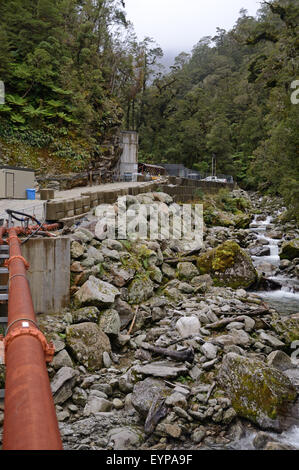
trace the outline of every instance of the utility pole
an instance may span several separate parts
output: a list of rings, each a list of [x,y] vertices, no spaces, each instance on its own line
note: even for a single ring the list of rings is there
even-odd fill
[[[216,176],[216,156],[217,155],[213,154],[212,159],[212,176]]]

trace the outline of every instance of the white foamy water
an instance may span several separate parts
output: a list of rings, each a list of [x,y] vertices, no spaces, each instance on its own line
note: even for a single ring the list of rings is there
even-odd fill
[[[271,306],[281,313],[286,315],[290,314],[299,313],[299,280],[281,275],[276,276],[267,276],[271,280],[276,281],[281,284],[281,289],[255,293],[259,296]],[[270,255],[261,257],[252,256],[253,263],[256,267],[263,263],[270,263],[274,268],[280,266],[279,247],[279,240],[268,237],[264,234],[273,218],[269,216],[263,221],[257,221],[256,217],[251,225],[259,225],[250,229],[256,234],[257,239],[267,241],[267,245],[270,249]],[[274,440],[289,445],[299,450],[299,424],[280,434],[270,433]],[[233,449],[254,450],[253,441],[256,433],[249,433],[243,438],[233,445]]]

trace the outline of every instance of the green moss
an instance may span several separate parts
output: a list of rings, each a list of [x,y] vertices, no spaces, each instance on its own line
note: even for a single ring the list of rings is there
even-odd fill
[[[294,401],[297,395],[295,389],[289,384],[287,378],[284,379],[282,375],[278,370],[267,367],[260,361],[254,361],[246,360],[242,357],[235,356],[231,366],[233,369],[229,384],[230,390],[230,395],[233,407],[239,416],[245,417],[255,423],[260,424],[266,417],[272,420],[276,420],[280,411],[286,404]]]
[[[236,289],[241,287],[246,288],[250,287],[257,279],[257,273],[248,254],[234,241],[228,241],[198,257],[197,262],[197,266],[201,274],[210,274],[213,279],[216,286],[223,287],[229,287]],[[238,270],[238,269],[242,264],[243,268]]]

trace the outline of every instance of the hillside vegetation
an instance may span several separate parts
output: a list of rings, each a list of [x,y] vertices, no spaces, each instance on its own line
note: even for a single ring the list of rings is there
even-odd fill
[[[126,18],[125,2],[120,0],[0,0],[0,78],[6,85],[6,104],[0,106],[0,163],[29,165],[41,173],[57,173],[82,170],[96,161],[105,161],[105,156],[119,129],[137,130],[140,135],[140,160],[153,163],[170,162],[181,163],[203,173],[210,171],[212,154],[216,156],[218,173],[231,174],[244,189],[256,189],[284,197],[290,216],[299,218],[299,160],[298,156],[299,140],[298,133],[299,113],[297,81],[299,77],[298,49],[299,45],[298,32],[299,3],[293,0],[262,1],[256,19],[243,10],[232,30],[228,31],[218,28],[216,37],[204,37],[195,45],[191,54],[180,53],[169,73],[163,73],[158,63],[163,53],[152,39],[137,40],[133,27]]]

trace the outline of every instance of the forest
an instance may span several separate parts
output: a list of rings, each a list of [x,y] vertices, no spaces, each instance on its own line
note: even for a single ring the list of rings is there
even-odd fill
[[[88,166],[93,160],[102,158],[104,144],[120,130],[137,130],[140,136],[140,160],[146,162],[183,163],[189,168],[205,173],[210,172],[211,156],[216,155],[218,172],[232,175],[241,187],[283,196],[291,216],[299,217],[299,99],[299,63],[298,59],[299,39],[299,0],[284,0],[262,1],[256,17],[249,16],[246,10],[242,10],[233,28],[229,31],[219,28],[215,37],[200,37],[190,54],[183,52],[179,54],[170,70],[164,70],[160,63],[163,52],[154,39],[148,37],[141,41],[137,39],[133,26],[126,18],[125,0],[0,0],[0,79],[5,83],[6,95],[5,105],[0,105],[0,163],[20,163],[29,164],[40,171],[78,171]]]

